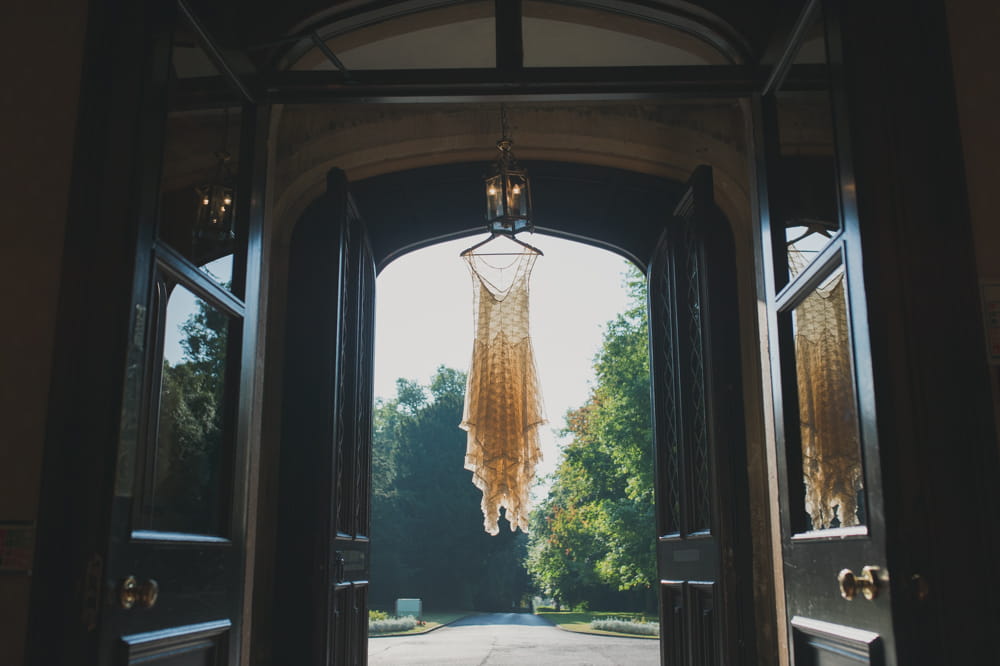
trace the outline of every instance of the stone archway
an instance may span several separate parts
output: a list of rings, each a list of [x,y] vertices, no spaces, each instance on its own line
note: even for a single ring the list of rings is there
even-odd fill
[[[562,164],[623,173],[653,181],[683,183],[698,164],[711,164],[716,173],[715,196],[735,236],[739,279],[740,354],[744,362],[743,391],[747,407],[746,434],[755,517],[763,521],[768,512],[765,442],[763,433],[759,360],[748,160],[742,105],[731,100],[664,104],[529,104],[510,106],[511,127],[519,160],[529,165]],[[499,105],[468,105],[288,106],[277,113],[272,132],[269,215],[268,310],[270,348],[280,350],[288,265],[288,239],[297,219],[324,190],[326,173],[334,165],[343,169],[362,196],[369,183],[399,177],[409,170],[466,169],[474,182],[493,158],[499,131]],[[755,576],[767,581],[772,571],[767,523],[755,524]],[[479,203],[472,201],[466,219],[471,221],[468,231],[478,231]],[[372,219],[373,226],[413,224],[394,214],[390,219]],[[669,216],[676,200],[665,196],[661,202],[663,220]],[[281,358],[269,355],[268,367],[280,367]],[[360,207],[363,217],[371,214],[362,198]],[[436,237],[433,231],[425,230],[426,241]],[[598,232],[589,236],[590,241],[602,241]],[[762,618],[774,608],[761,608]]]
[[[726,100],[660,104],[624,103],[569,104],[565,103],[510,105],[508,112],[517,155],[521,161],[545,160],[606,166],[683,182],[698,164],[711,164],[716,174],[716,198],[739,241],[750,241],[750,198],[744,113],[738,101]],[[479,161],[485,164],[494,159],[494,144],[499,135],[499,104],[429,105],[304,105],[283,107],[276,115],[272,126],[273,159],[270,173],[272,200],[269,205],[274,237],[280,243],[306,206],[320,195],[329,168],[342,168],[352,182],[391,172],[450,163]]]

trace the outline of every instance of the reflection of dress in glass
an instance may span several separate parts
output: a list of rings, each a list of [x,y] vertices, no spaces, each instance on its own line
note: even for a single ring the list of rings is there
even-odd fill
[[[814,530],[858,525],[863,507],[863,482],[847,310],[843,270],[837,270],[794,309],[795,352],[806,510]],[[805,262],[798,250],[790,249],[789,259],[803,269]]]
[[[498,534],[499,508],[504,506],[512,531],[519,527],[524,531],[528,530],[529,492],[537,463],[541,460],[538,430],[545,421],[529,331],[528,312],[528,280],[537,254],[526,252],[506,267],[489,266],[479,255],[465,255],[474,281],[475,337],[471,364],[467,382],[463,419],[460,427],[468,432],[465,468],[473,472],[473,482],[483,493],[482,506],[485,530],[491,534]],[[485,275],[511,275],[507,287],[499,287]]]

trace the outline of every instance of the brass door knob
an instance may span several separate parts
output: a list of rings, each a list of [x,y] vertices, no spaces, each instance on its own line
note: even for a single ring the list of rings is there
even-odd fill
[[[142,608],[150,608],[154,606],[158,598],[159,588],[156,580],[150,579],[140,583],[134,575],[130,575],[122,581],[119,587],[119,601],[122,608],[130,609],[137,605]]]
[[[860,591],[866,600],[873,600],[878,596],[879,588],[879,568],[874,566],[865,566],[860,575],[856,575],[851,569],[842,569],[837,576],[841,595],[845,600],[853,600]]]

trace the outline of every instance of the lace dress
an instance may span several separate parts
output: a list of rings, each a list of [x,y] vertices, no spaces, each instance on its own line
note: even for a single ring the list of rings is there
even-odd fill
[[[529,493],[537,464],[541,459],[538,430],[545,420],[529,332],[528,311],[528,280],[537,255],[526,251],[505,267],[490,266],[481,256],[466,255],[474,286],[475,337],[466,390],[463,418],[460,427],[469,433],[464,467],[473,472],[473,484],[483,492],[482,507],[485,531],[494,535],[498,533],[499,508],[504,507],[512,530],[528,531]],[[508,277],[507,287],[496,285]]]

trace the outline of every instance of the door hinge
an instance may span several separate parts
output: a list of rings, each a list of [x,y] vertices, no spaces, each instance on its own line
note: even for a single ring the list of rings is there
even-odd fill
[[[93,553],[88,562],[85,575],[82,620],[84,626],[89,633],[97,628],[100,605],[101,587],[103,568],[103,557],[99,554]]]

